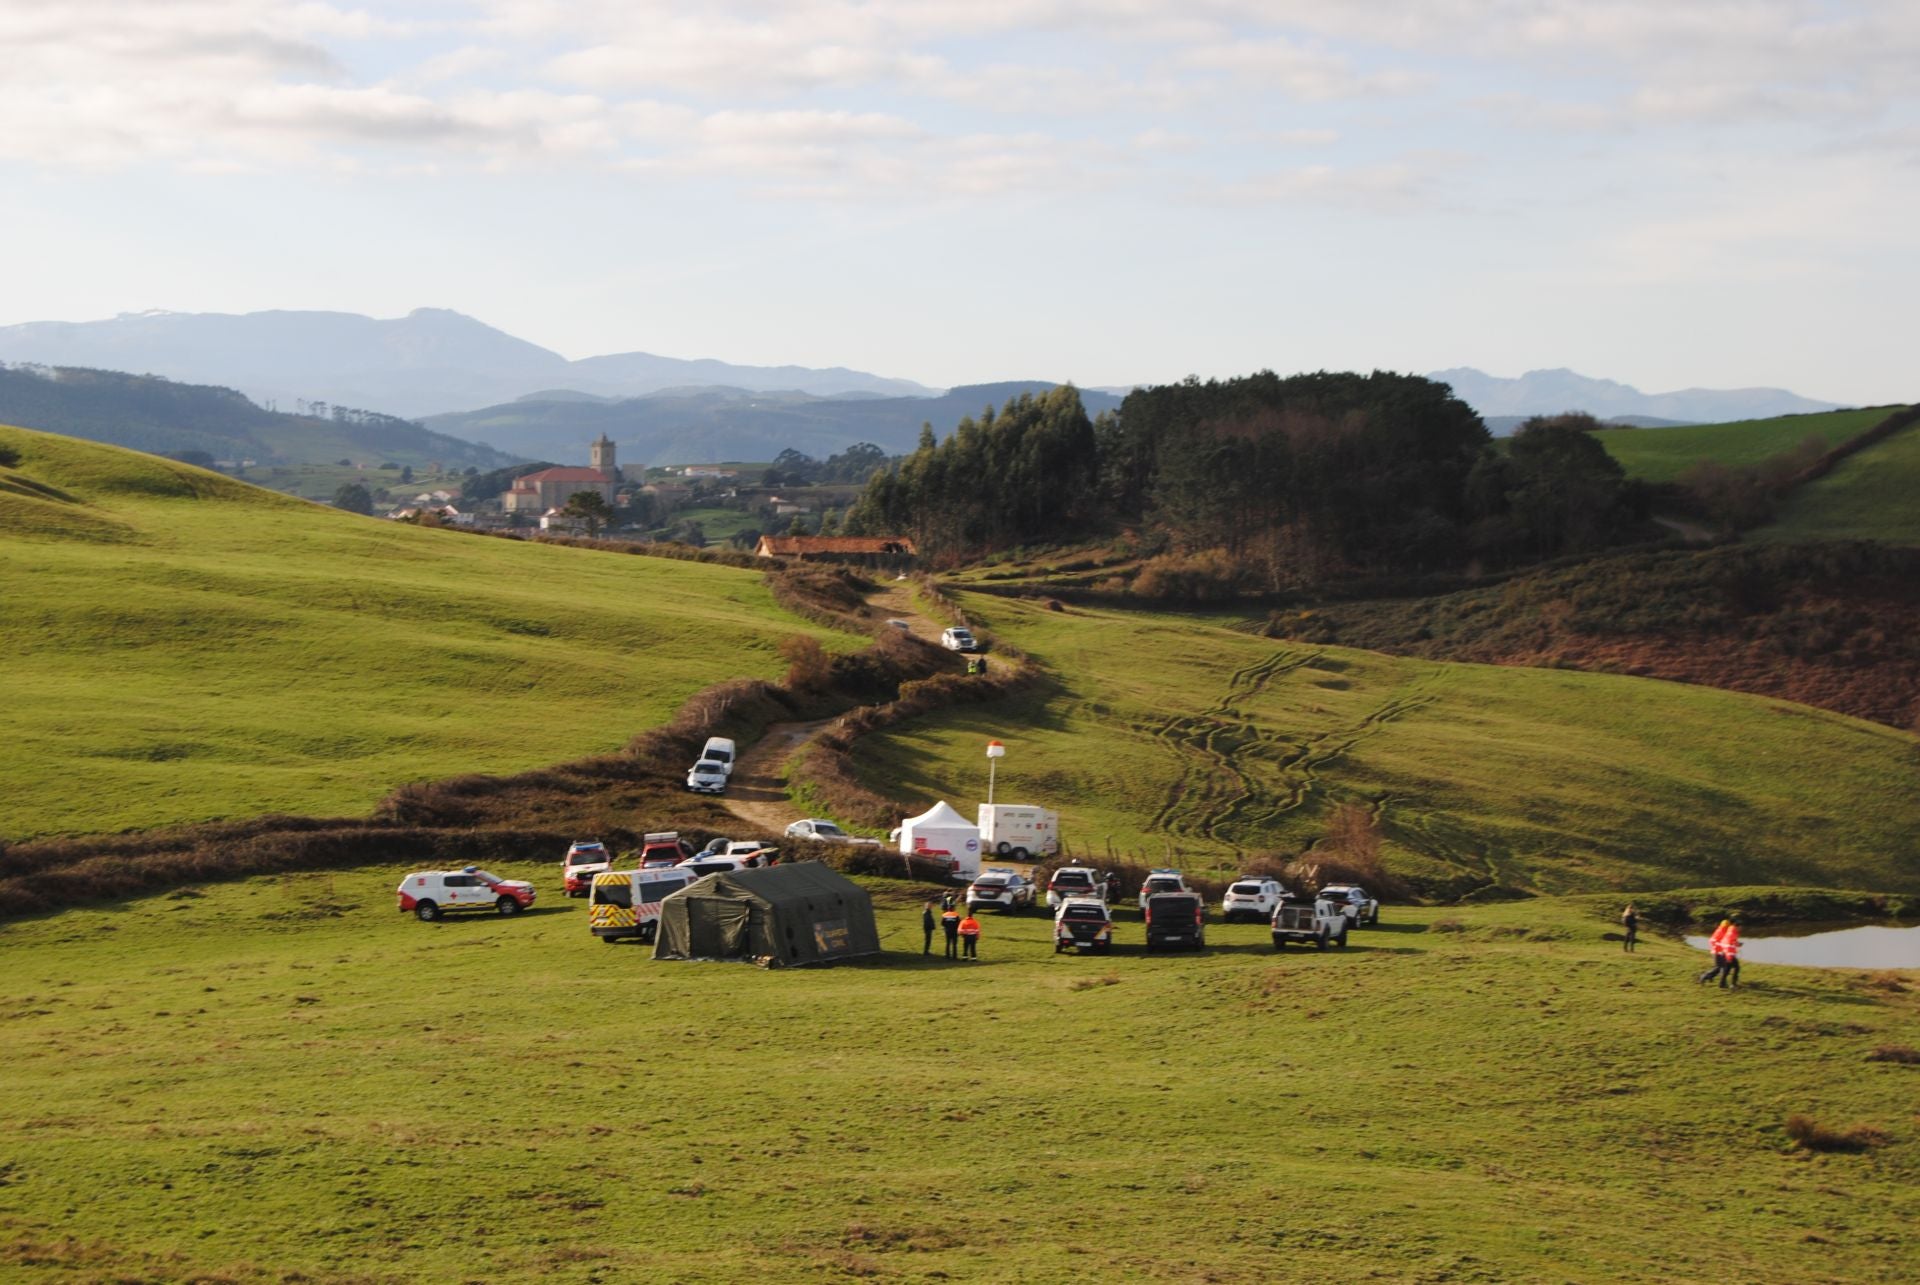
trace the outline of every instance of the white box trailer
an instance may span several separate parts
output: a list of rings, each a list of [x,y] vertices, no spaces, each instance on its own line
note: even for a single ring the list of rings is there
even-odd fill
[[[978,828],[982,851],[1021,861],[1034,857],[1056,855],[1060,848],[1058,814],[1052,810],[1025,804],[981,804],[978,810]]]

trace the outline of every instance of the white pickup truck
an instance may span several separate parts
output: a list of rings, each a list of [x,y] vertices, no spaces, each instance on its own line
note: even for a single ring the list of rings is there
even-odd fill
[[[879,846],[879,840],[849,835],[831,820],[809,818],[790,824],[785,831],[786,837],[794,839],[808,839],[817,841],[867,846]]]
[[[1304,944],[1310,942],[1323,951],[1330,942],[1343,948],[1347,945],[1348,919],[1341,906],[1322,897],[1311,904],[1289,901],[1282,902],[1274,911],[1270,923],[1274,950],[1283,950],[1288,941]]]

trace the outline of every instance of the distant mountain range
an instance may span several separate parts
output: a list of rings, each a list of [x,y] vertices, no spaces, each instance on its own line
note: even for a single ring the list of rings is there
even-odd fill
[[[871,394],[886,397],[929,395],[938,391],[916,383],[839,368],[742,366],[711,359],[684,360],[634,351],[573,361],[456,312],[425,307],[396,320],[333,312],[271,311],[237,315],[147,312],[84,323],[34,322],[0,327],[0,360],[156,374],[181,381],[234,387],[261,403],[294,410],[299,402],[366,408],[408,418],[488,406],[543,390],[563,390],[621,399],[674,388],[716,385],[759,391],[795,391],[820,396]]]
[[[324,417],[266,411],[236,390],[102,370],[41,367],[0,369],[0,423],[83,438],[162,455],[198,450],[218,460],[254,459],[262,464],[331,464],[342,458],[369,465],[387,462],[418,467],[435,462],[454,468],[492,469],[512,463],[514,458],[482,445],[433,432],[412,422],[365,412],[336,411]]]
[[[965,418],[1002,405],[1019,394],[1043,392],[1058,385],[1040,380],[961,386],[936,397],[872,397],[824,399],[797,393],[761,393],[731,388],[693,389],[617,401],[584,398],[575,393],[545,394],[477,411],[428,417],[425,422],[438,432],[490,444],[527,457],[559,460],[584,459],[588,443],[603,432],[617,442],[622,463],[649,464],[769,460],[788,447],[822,460],[856,442],[871,442],[893,455],[912,451],[924,423],[944,435]],[[1089,416],[1118,407],[1121,399],[1109,393],[1081,391]]]
[[[1718,423],[1838,409],[1838,404],[1806,398],[1776,387],[1717,390],[1695,388],[1649,395],[1619,382],[1587,377],[1567,369],[1534,370],[1514,379],[1495,377],[1470,367],[1431,372],[1427,377],[1450,385],[1458,396],[1492,424],[1497,417],[1526,417],[1582,410],[1604,420],[1649,420],[1677,423]]]
[[[397,320],[334,312],[270,311],[236,315],[148,312],[83,323],[35,322],[0,327],[0,361],[156,374],[188,384],[236,389],[264,405],[334,422],[340,406],[431,422],[438,431],[536,458],[573,458],[601,431],[616,439],[632,463],[767,459],[789,446],[822,458],[863,439],[893,452],[910,449],[923,422],[944,434],[965,416],[1051,383],[1016,381],[941,390],[848,368],[763,367],[631,352],[571,360],[456,312],[422,307]],[[1691,389],[1655,394],[1563,369],[1531,371],[1514,380],[1458,367],[1434,372],[1500,433],[1527,416],[1579,410],[1607,420],[1647,424],[1721,422],[1834,409],[1834,405],[1775,388]],[[1119,405],[1126,388],[1082,389],[1090,414]]]

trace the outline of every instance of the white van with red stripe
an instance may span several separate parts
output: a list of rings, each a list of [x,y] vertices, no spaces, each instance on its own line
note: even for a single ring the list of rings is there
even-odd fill
[[[591,934],[610,944],[631,936],[644,943],[652,941],[657,931],[661,900],[696,882],[701,875],[685,867],[603,872],[594,876],[589,896],[588,919]],[[732,863],[726,858],[716,858],[720,861]]]

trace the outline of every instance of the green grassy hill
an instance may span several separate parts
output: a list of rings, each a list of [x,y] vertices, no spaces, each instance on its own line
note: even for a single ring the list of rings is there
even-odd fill
[[[398,783],[471,771],[510,772],[614,748],[664,718],[692,692],[727,677],[779,675],[778,640],[799,632],[851,647],[776,607],[757,573],[695,563],[602,554],[424,530],[339,513],[150,456],[66,438],[0,427],[0,446],[19,453],[19,466],[0,469],[0,650],[7,658],[0,733],[0,838],[131,828],[276,810],[361,814]]]
[[[1068,844],[1098,860],[1108,851],[1193,867],[1233,870],[1248,853],[1304,851],[1322,837],[1336,804],[1359,803],[1379,817],[1390,866],[1433,892],[1457,895],[1480,889],[1544,891],[1777,881],[1920,889],[1920,804],[1911,787],[1920,745],[1912,734],[1785,702],[1608,674],[1424,662],[1329,646],[1272,642],[1187,618],[1073,607],[1056,613],[1031,602],[962,594],[967,612],[1052,667],[1057,683],[1008,707],[970,707],[927,716],[858,742],[855,764],[864,783],[909,807],[942,796],[968,812],[986,794],[985,742],[1003,739],[997,798],[1058,807]]]
[[[1920,444],[1920,425],[1913,425],[1838,462],[1829,474],[1800,486],[1786,498],[1774,522],[1753,532],[1752,538],[1779,541],[1822,539],[1870,539],[1905,545],[1920,545]]]
[[[1884,420],[1894,407],[1883,407],[1777,417],[1769,419],[1672,428],[1609,430],[1597,436],[1630,476],[1652,482],[1671,482],[1701,460],[1710,460],[1731,468],[1752,467],[1801,445],[1809,438],[1816,438],[1828,449]]]
[[[1557,900],[1446,911],[1396,908],[1342,951],[1271,953],[1258,925],[1210,925],[1207,953],[1145,956],[1131,910],[1111,957],[1055,956],[1041,916],[989,917],[979,964],[920,956],[917,889],[876,883],[886,957],[870,964],[780,973],[738,965],[654,963],[641,948],[598,944],[544,862],[498,872],[538,880],[544,903],[529,914],[419,924],[393,910],[402,867],[246,881],[11,924],[0,940],[0,1021],[8,1049],[0,1089],[0,1275],[37,1280],[690,1282],[892,1280],[1868,1281],[1907,1278],[1920,1193],[1912,1067],[1870,1057],[1920,1044],[1913,977],[1750,966],[1737,992],[1692,986],[1700,955],[1653,938],[1632,956],[1602,938],[1614,915]],[[1783,1131],[1796,1113],[1832,1129],[1871,1129],[1858,1154],[1803,1152]]]

